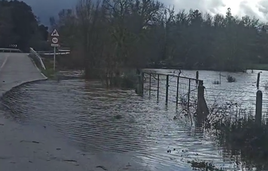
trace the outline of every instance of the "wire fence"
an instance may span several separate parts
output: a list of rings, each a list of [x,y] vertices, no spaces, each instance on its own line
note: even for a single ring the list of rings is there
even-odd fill
[[[235,114],[239,116],[237,117],[247,116],[251,115],[251,116],[255,115],[256,105],[256,96],[257,90],[255,89],[250,90],[252,91],[246,90],[248,91],[233,89],[228,89],[228,90],[221,88],[206,88],[205,92],[205,96],[207,104],[210,109],[211,110],[215,110],[215,108],[227,108],[228,106],[228,109],[224,109],[227,114]],[[265,92],[263,95],[264,97],[262,101],[262,114],[264,119],[267,119],[268,113],[268,100],[265,96]]]
[[[201,80],[188,77],[184,77],[177,74],[158,72],[151,72],[145,71],[143,78],[143,97],[148,98],[155,101],[160,105],[164,105],[170,110],[175,110],[176,112],[188,114],[196,114],[198,106],[198,86]],[[205,102],[208,108],[210,115],[220,115],[222,114],[237,117],[245,117],[252,116],[256,115],[256,94],[259,89],[254,87],[253,85],[245,87],[245,86],[241,84],[229,83],[225,83],[223,86],[212,83],[207,83],[205,88],[204,95]],[[268,99],[266,96],[268,93],[268,89],[261,89],[263,93],[262,104],[262,118],[267,121],[268,111]],[[193,74],[190,76],[194,76]]]
[[[190,112],[195,114],[196,110],[197,103],[198,83],[202,80],[192,79],[194,78],[180,77],[179,75],[154,73],[146,73],[145,71],[144,75],[143,86],[143,96],[152,99],[150,100],[154,100],[161,105],[165,105],[170,109],[176,109],[177,112],[185,113],[185,114]]]

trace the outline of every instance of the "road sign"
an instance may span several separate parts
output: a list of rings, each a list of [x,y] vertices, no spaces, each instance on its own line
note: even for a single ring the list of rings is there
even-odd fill
[[[53,45],[54,44],[58,44],[58,38],[57,37],[53,37],[52,40]]]
[[[59,41],[57,37],[59,37],[59,34],[57,30],[55,28],[51,34],[51,46],[54,47],[54,70],[56,70],[56,47],[57,47],[61,46],[59,45]]]
[[[55,28],[51,34],[52,37],[59,37],[59,34],[57,30]]]
[[[60,45],[58,44],[53,44],[52,42],[51,46],[54,47],[60,47]]]

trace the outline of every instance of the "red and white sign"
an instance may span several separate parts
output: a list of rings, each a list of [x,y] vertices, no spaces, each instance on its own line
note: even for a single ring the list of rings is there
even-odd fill
[[[57,37],[53,37],[52,40],[53,45],[54,44],[58,44],[58,38]]]
[[[58,40],[59,34],[58,32],[55,28],[51,34],[51,46],[54,47],[59,47],[60,46],[59,43],[59,38]]]
[[[59,37],[59,33],[58,32],[55,28],[51,34],[51,37]]]

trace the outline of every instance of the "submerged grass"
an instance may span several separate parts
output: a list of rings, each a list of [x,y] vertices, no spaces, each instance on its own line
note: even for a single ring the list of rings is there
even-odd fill
[[[268,64],[253,64],[249,67],[248,68],[248,69],[261,70],[268,70]]]
[[[268,169],[268,125],[264,123],[260,125],[255,122],[255,119],[251,118],[245,119],[240,119],[233,122],[229,121],[222,123],[218,130],[217,136],[220,144],[225,147],[229,150],[230,154],[239,154],[241,158],[241,162],[244,163],[245,167],[250,169],[255,168],[263,170],[264,169]]]
[[[215,135],[219,145],[225,148],[229,158],[233,158],[235,155],[240,161],[236,161],[237,165],[241,165],[245,168],[251,169],[256,168],[259,170],[268,169],[268,125],[264,121],[261,125],[256,123],[255,118],[251,116],[246,117],[242,118],[236,118],[228,116],[224,116],[220,121],[215,122],[206,128],[214,130]]]
[[[223,171],[223,169],[220,169],[216,167],[216,166],[211,163],[202,161],[188,161],[189,165],[190,163],[193,170],[206,171]]]

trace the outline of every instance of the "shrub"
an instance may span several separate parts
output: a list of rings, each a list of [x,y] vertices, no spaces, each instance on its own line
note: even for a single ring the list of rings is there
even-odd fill
[[[220,84],[220,81],[213,81],[213,84],[218,84],[216,85]]]
[[[230,84],[232,82],[236,82],[236,78],[233,77],[229,75],[227,76],[227,80]]]
[[[234,119],[229,116],[227,116],[219,122],[215,122],[212,127],[216,131],[215,135],[219,144],[226,149],[227,155],[232,159],[235,155],[241,160],[237,162],[243,163],[243,167],[250,169],[256,168],[262,170],[268,170],[268,144],[267,146],[268,138],[268,125],[263,123],[260,125],[256,123],[253,117],[242,118],[238,118]]]

